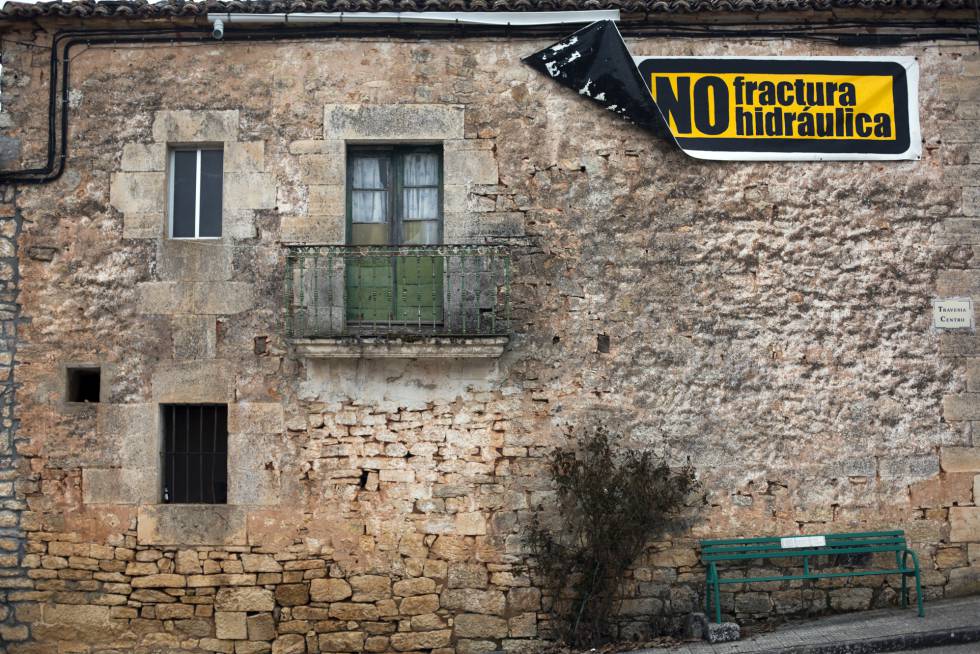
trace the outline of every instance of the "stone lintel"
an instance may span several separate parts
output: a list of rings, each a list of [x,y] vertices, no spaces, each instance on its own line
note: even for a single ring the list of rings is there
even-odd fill
[[[234,376],[226,361],[210,360],[169,362],[160,366],[154,373],[151,379],[153,400],[161,404],[172,403],[229,403],[234,401]]]
[[[210,143],[222,143],[228,141],[236,141],[238,136],[239,110],[174,110],[174,111],[157,111],[152,127],[153,141],[176,145],[184,145]]]
[[[464,111],[462,106],[448,106],[444,104],[396,104],[374,105],[350,104],[333,104],[324,106],[324,139],[360,140],[374,142],[395,141],[441,141],[464,138]]]

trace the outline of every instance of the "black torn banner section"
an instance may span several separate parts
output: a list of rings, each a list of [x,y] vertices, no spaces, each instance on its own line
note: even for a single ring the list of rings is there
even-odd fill
[[[607,20],[597,22],[579,30],[567,38],[522,60],[525,64],[606,108],[619,116],[668,140],[676,145],[676,141],[668,128],[662,115],[638,70],[615,23]]]

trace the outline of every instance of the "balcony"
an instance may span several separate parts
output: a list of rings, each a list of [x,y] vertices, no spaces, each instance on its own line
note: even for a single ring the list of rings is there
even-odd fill
[[[307,357],[344,358],[369,357],[495,357],[501,354],[510,334],[510,255],[506,247],[475,245],[370,246],[287,245],[285,289],[286,303],[286,333],[297,353]]]

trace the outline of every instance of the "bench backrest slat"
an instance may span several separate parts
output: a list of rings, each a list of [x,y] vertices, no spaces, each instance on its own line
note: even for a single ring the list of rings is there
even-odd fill
[[[835,555],[842,554],[865,554],[883,552],[900,552],[907,547],[903,530],[887,532],[866,532],[846,534],[821,534],[812,536],[822,536],[826,544],[822,546],[807,545],[802,547],[790,548],[782,548],[782,537],[772,537],[737,539],[714,539],[701,541],[702,551],[702,559],[706,562],[753,559]]]

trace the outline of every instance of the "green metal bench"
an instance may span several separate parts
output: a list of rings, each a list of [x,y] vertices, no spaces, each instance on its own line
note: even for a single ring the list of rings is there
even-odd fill
[[[713,606],[715,622],[721,622],[720,585],[725,584],[764,582],[894,574],[902,575],[902,607],[908,606],[908,577],[914,575],[919,616],[924,617],[919,564],[916,554],[908,548],[903,531],[886,531],[843,534],[829,534],[806,536],[711,540],[701,540],[702,559],[707,567],[706,611],[710,619]],[[790,557],[802,558],[803,573],[758,577],[720,577],[717,563],[758,559],[781,559]],[[812,570],[810,563],[812,557],[826,556],[871,554],[892,551],[895,555],[895,568],[838,572],[825,572]],[[909,556],[912,561],[912,567],[907,566]]]

